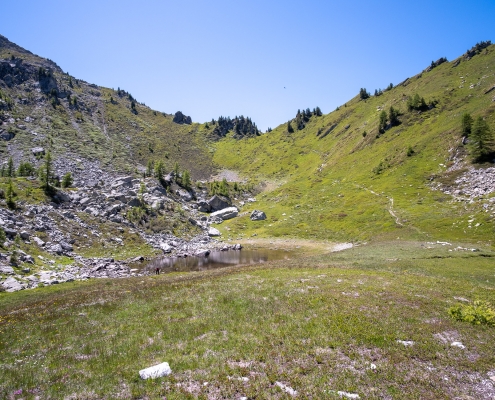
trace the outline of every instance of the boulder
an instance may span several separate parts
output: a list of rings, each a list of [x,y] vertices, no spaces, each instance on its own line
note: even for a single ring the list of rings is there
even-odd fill
[[[61,191],[59,191],[53,196],[53,200],[57,203],[66,203],[71,201],[71,200],[70,196],[66,193]]]
[[[198,211],[203,212],[210,212],[211,210],[211,208],[208,202],[204,200],[197,201]]]
[[[147,379],[151,378],[152,379],[170,375],[172,372],[170,367],[168,363],[166,362],[165,362],[160,364],[140,370],[139,373],[141,379]]]
[[[141,201],[136,197],[134,197],[130,199],[127,204],[130,207],[137,207],[141,206]]]
[[[54,244],[56,245],[52,245],[48,250],[53,253],[55,253],[59,255],[63,253],[63,249],[61,245],[59,244]]]
[[[66,251],[72,252],[73,250],[73,246],[70,244],[64,241],[60,241],[59,243],[63,250]]]
[[[10,132],[5,131],[0,133],[0,139],[2,139],[6,141],[9,141],[15,137],[15,133],[11,132]]]
[[[159,246],[161,250],[165,253],[170,253],[172,251],[172,247],[168,244],[164,242],[161,242]]]
[[[211,211],[216,211],[224,209],[229,207],[230,205],[226,200],[216,195],[214,195],[207,203],[209,206]]]
[[[21,231],[20,234],[21,239],[25,240],[29,240],[30,236],[28,232],[26,231]]]
[[[187,202],[191,201],[193,197],[188,191],[182,189],[178,189],[176,193],[177,194],[181,197],[181,199]]]
[[[0,274],[9,275],[14,275],[15,273],[14,269],[10,266],[8,266],[0,265]]]
[[[19,233],[15,230],[10,228],[4,228],[5,233],[7,237],[12,238],[14,238]]]
[[[43,247],[45,244],[45,242],[39,238],[35,236],[34,235],[32,240],[40,247]]]
[[[254,210],[251,215],[250,218],[252,221],[257,221],[264,220],[266,219],[266,215],[263,211],[259,210]]]
[[[195,254],[196,257],[208,257],[210,254],[210,250],[200,249]]]
[[[181,111],[177,111],[174,116],[173,121],[174,122],[180,124],[191,124],[192,122],[192,120],[190,116],[188,116],[184,115]]]
[[[208,235],[213,237],[217,236],[221,236],[221,232],[217,229],[212,227],[210,227],[208,231]]]
[[[229,207],[215,212],[211,214],[211,217],[219,217],[223,219],[221,220],[226,220],[231,219],[237,217],[238,213],[238,211],[236,207]]]
[[[8,277],[3,283],[2,281],[2,286],[3,286],[6,292],[13,292],[21,290],[25,288],[25,285],[18,281],[14,278],[12,277]]]
[[[34,156],[43,155],[45,154],[45,149],[42,147],[35,147],[31,149],[31,151]]]

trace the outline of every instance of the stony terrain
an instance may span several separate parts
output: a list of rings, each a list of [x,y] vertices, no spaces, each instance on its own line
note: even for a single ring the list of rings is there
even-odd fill
[[[146,270],[131,268],[136,263],[143,263],[144,257],[140,256],[118,261],[108,257],[94,258],[77,255],[87,238],[104,241],[108,240],[119,246],[126,246],[125,235],[138,235],[148,245],[167,255],[176,257],[203,256],[213,250],[240,249],[239,245],[229,245],[215,239],[221,233],[211,224],[218,224],[229,218],[237,217],[238,209],[216,195],[206,200],[207,192],[190,192],[173,185],[177,189],[166,191],[155,178],[135,179],[131,176],[112,177],[97,170],[92,170],[99,179],[75,179],[81,183],[90,182],[92,186],[84,186],[64,191],[59,190],[50,204],[20,204],[17,210],[12,211],[5,207],[0,208],[0,225],[4,230],[8,239],[4,246],[9,251],[1,255],[0,275],[5,276],[2,285],[8,292],[37,287],[39,283],[51,284],[93,277],[124,277],[150,273]],[[127,219],[128,212],[133,209],[148,208],[159,215],[180,207],[188,224],[195,228],[195,234],[189,240],[176,236],[169,232],[147,233],[139,223],[133,223]],[[56,265],[52,259],[39,255],[36,259],[25,251],[14,250],[15,240],[34,245],[54,256],[65,256],[72,260],[67,266]],[[111,226],[114,235],[109,237],[102,232],[102,226]],[[27,265],[36,263],[41,269],[34,275],[30,275],[31,270]],[[22,275],[15,271],[12,266],[22,265]],[[15,251],[18,261],[14,260],[11,254]],[[243,207],[240,201],[237,207]]]

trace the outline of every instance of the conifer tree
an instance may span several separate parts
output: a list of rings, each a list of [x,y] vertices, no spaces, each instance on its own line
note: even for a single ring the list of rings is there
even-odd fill
[[[473,117],[467,112],[462,115],[461,128],[461,135],[466,137],[470,136],[473,122]]]
[[[7,176],[13,178],[11,177],[15,177],[15,171],[12,157],[10,157],[8,161],[7,172]]]
[[[474,122],[471,133],[469,141],[469,146],[471,151],[471,155],[474,161],[481,161],[485,160],[487,156],[491,154],[495,149],[493,136],[487,123],[480,115]]]
[[[289,133],[293,133],[294,131],[293,129],[290,121],[288,121],[287,125],[287,129]]]

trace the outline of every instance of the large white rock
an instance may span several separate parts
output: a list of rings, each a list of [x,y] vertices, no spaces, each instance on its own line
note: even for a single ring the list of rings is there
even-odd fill
[[[152,379],[170,375],[172,371],[168,363],[166,362],[150,367],[149,367],[139,371],[139,374],[142,379],[147,379],[151,378]]]
[[[172,251],[172,247],[167,243],[163,242],[161,242],[160,245],[159,244],[161,250],[165,253],[170,253]]]
[[[236,217],[238,214],[238,209],[235,207],[228,207],[221,210],[214,212],[209,216],[212,218],[219,217],[223,219],[224,220],[230,219]]]
[[[210,227],[208,231],[208,235],[213,237],[216,236],[221,236],[221,232],[217,229],[212,227]]]

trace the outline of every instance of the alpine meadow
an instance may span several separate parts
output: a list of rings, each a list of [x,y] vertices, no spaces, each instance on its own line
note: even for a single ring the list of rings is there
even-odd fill
[[[327,114],[315,103],[294,111],[292,118],[263,133],[252,116],[215,116],[200,124],[181,111],[167,113],[151,109],[124,87],[115,89],[99,86],[67,73],[53,61],[33,54],[0,34],[0,398],[13,399],[494,399],[495,391],[495,45],[482,40],[455,59],[437,58],[415,75],[383,88],[361,88],[354,97]],[[217,254],[241,254],[258,250],[278,252],[282,257],[215,268],[200,267]],[[167,362],[169,371],[145,380],[140,371]],[[195,260],[201,266],[191,271],[159,263]]]

